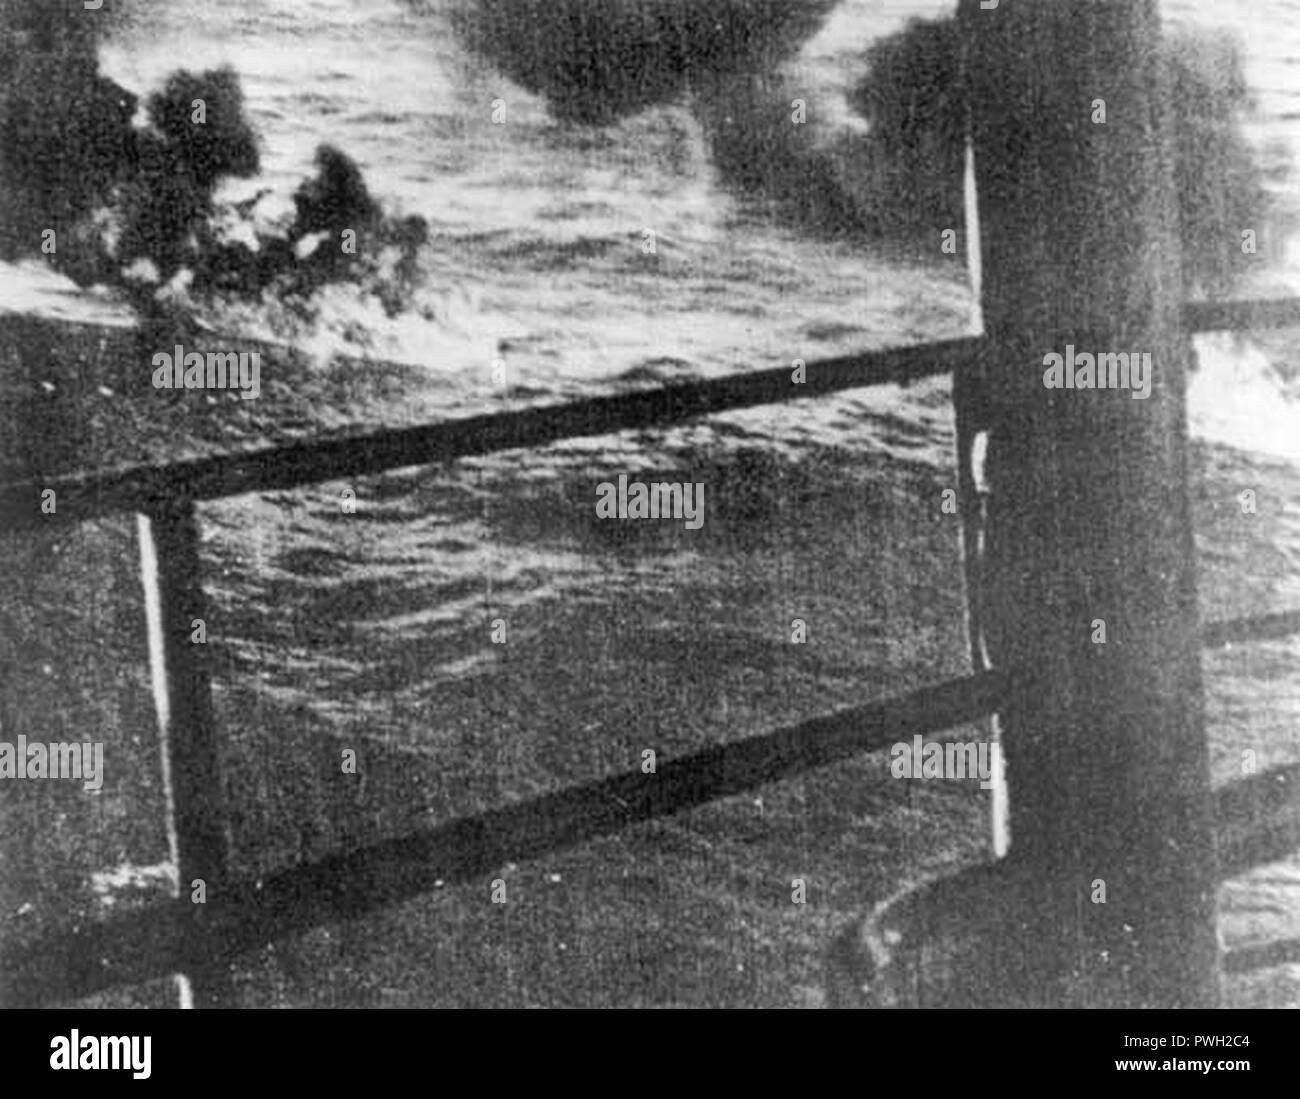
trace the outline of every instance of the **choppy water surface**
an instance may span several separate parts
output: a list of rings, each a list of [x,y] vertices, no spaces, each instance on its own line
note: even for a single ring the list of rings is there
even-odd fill
[[[228,769],[240,866],[260,869],[635,765],[646,746],[670,756],[964,671],[958,536],[939,513],[940,492],[954,481],[948,384],[938,382],[755,410],[664,433],[573,441],[544,451],[205,508],[220,717],[233,732]],[[352,154],[389,210],[424,215],[433,230],[415,302],[396,317],[344,285],[321,293],[308,319],[265,306],[229,308],[214,324],[305,350],[250,408],[215,407],[212,424],[119,378],[81,392],[85,422],[67,443],[71,464],[169,455],[366,425],[392,424],[967,334],[972,304],[960,266],[901,259],[779,217],[725,185],[708,131],[728,104],[685,97],[605,127],[561,126],[542,102],[461,49],[440,7],[377,0],[134,3],[101,52],[108,73],[131,89],[155,87],[172,68],[234,64],[263,144],[263,174],[231,195],[273,188],[261,216],[284,215],[320,141]],[[962,786],[899,790],[874,757],[522,868],[509,868],[524,914],[486,928],[471,890],[452,891],[381,917],[377,929],[333,928],[255,962],[249,998],[294,1002],[817,1002],[819,951],[847,914],[904,879],[979,855],[984,843],[983,795]],[[1297,364],[1290,335],[1204,338],[1191,397],[1204,616],[1220,618],[1300,606],[1300,418],[1293,398]],[[56,606],[70,568],[97,590],[54,629],[23,622],[25,694],[32,711],[133,729],[149,722],[140,668],[113,694],[110,672],[68,668],[67,647],[80,631],[111,637],[130,661],[137,638],[129,523],[109,522],[23,551],[18,572]],[[1216,782],[1238,778],[1241,747],[1257,750],[1261,767],[1300,762],[1298,641],[1251,646],[1206,657]],[[1261,111],[1251,136],[1272,160],[1272,187],[1287,191],[1300,135],[1300,20],[1288,4],[1167,3],[1170,18],[1238,28]],[[782,71],[778,92],[805,91],[813,122],[793,155],[839,149],[857,124],[843,97],[866,45],[912,16],[945,14],[951,4],[847,0]],[[597,481],[640,472],[707,484],[706,527],[596,523],[592,506]],[[157,857],[157,835],[137,822],[150,759],[138,736],[122,732],[128,767],[102,801],[118,829],[79,854],[96,865]],[[1225,890],[1225,934],[1236,944],[1278,934],[1298,893],[1294,862]],[[1300,973],[1279,969],[1233,986],[1239,1001],[1300,1002]],[[1300,294],[1300,252],[1287,248],[1248,291]],[[789,913],[788,881],[804,874],[823,891],[807,916]],[[346,745],[362,750],[365,779],[342,785],[335,762]],[[106,687],[103,703],[67,702],[67,685]],[[1236,501],[1244,487],[1258,492],[1260,516],[1243,518]],[[812,624],[807,648],[788,644],[792,618]],[[499,358],[515,390],[502,398],[491,382]],[[361,372],[339,353],[392,361]],[[338,507],[344,487],[358,492],[357,517]],[[495,620],[508,622],[509,643],[490,643]],[[87,317],[91,299],[75,294],[66,309]],[[834,178],[855,202],[853,167]],[[496,99],[507,102],[508,124],[491,124]],[[31,308],[56,315],[48,288]]]

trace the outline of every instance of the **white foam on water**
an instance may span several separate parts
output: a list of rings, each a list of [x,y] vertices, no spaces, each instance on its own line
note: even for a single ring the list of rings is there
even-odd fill
[[[1189,427],[1192,435],[1244,450],[1300,462],[1300,403],[1290,396],[1266,353],[1247,336],[1231,333],[1209,333],[1196,336],[1194,343],[1200,367],[1190,374],[1187,399]]]
[[[0,261],[0,314],[24,314],[53,320],[118,327],[130,327],[137,322],[132,308],[111,292],[103,288],[86,289],[79,287],[69,278],[52,269],[48,263],[37,259],[27,259],[16,262]]]

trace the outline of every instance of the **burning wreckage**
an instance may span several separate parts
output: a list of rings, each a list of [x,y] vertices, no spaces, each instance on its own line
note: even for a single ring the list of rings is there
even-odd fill
[[[326,283],[353,279],[376,292],[391,316],[402,308],[403,291],[414,279],[416,253],[429,236],[424,218],[389,219],[369,192],[358,166],[338,148],[322,144],[315,153],[316,175],[300,184],[293,196],[294,216],[288,225],[274,226],[255,211],[268,189],[240,202],[218,202],[218,188],[224,179],[253,179],[261,169],[257,138],[247,118],[238,77],[230,68],[176,72],[144,101],[100,72],[91,34],[26,5],[0,50],[11,77],[0,91],[0,142],[8,153],[0,168],[0,259],[40,253],[80,285],[106,284],[125,295],[145,318],[173,308],[181,301],[213,295],[255,298],[267,289],[283,300],[306,296]]]

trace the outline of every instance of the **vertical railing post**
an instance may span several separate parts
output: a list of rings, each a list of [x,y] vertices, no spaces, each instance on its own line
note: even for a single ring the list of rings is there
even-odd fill
[[[985,636],[994,666],[1030,672],[1002,713],[1011,803],[1010,858],[1030,884],[1023,939],[1037,1002],[1094,1006],[1210,1006],[1217,1002],[1216,880],[1200,666],[1193,541],[1188,498],[1184,382],[1191,344],[1179,327],[1179,243],[1156,0],[1003,0],[993,8],[962,0],[961,18],[971,46],[969,79],[983,243],[983,314],[993,350],[981,381],[989,421]],[[1084,353],[1151,354],[1153,367],[1149,398],[1118,388],[1048,388],[1048,353],[1067,355],[1067,344]]]
[[[178,897],[189,899],[201,879],[206,902],[220,903],[228,872],[228,841],[217,732],[204,645],[194,641],[198,620],[208,626],[202,588],[198,525],[192,500],[172,501],[148,515],[137,515],[151,675],[160,736],[170,854],[178,874]],[[195,942],[196,961],[190,972],[177,976],[182,1006],[214,1007],[229,1001],[229,979],[224,967],[204,960],[204,942]],[[203,928],[202,910],[196,905],[196,928]]]

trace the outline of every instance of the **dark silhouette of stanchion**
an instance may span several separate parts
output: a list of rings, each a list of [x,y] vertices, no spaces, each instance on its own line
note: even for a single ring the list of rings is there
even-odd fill
[[[1200,671],[1193,543],[1187,494],[1184,374],[1192,351],[1183,324],[1171,131],[1154,0],[1004,0],[989,9],[972,0],[959,10],[978,195],[984,343],[980,356],[958,367],[954,385],[973,656],[977,669],[1002,673],[1009,687],[998,711],[1010,800],[1010,848],[1007,857],[890,897],[836,940],[828,959],[827,986],[832,1003],[884,1006],[1167,1007],[1217,1004],[1216,866]],[[1090,355],[1124,353],[1108,388],[1048,387],[1049,355],[1068,356],[1071,347]],[[1151,391],[1133,378],[1131,356],[1151,355]]]
[[[195,641],[199,621],[208,626],[202,588],[198,525],[193,502],[182,498],[138,519],[151,674],[160,734],[170,853],[177,870],[179,898],[192,900],[193,933],[186,941],[187,966],[178,981],[181,1004],[212,1008],[231,1002],[227,965],[208,958],[204,930],[209,903],[219,910],[227,894],[229,844],[226,830],[224,797],[210,679],[205,659],[206,644]]]
[[[969,75],[983,243],[983,309],[990,350],[983,377],[989,426],[987,524],[985,550],[986,640],[994,668],[1027,668],[1002,712],[1011,802],[1011,855],[1004,873],[1020,910],[1012,921],[1024,945],[1015,1000],[1053,1006],[1209,1006],[1217,1003],[1216,874],[1199,652],[1193,539],[1186,485],[1185,375],[1192,349],[1181,322],[1177,204],[1155,0],[1006,0],[987,11],[975,0],[960,9],[971,47]],[[1135,400],[1133,388],[1048,388],[1045,357],[1077,352],[1152,355],[1151,395]]]

